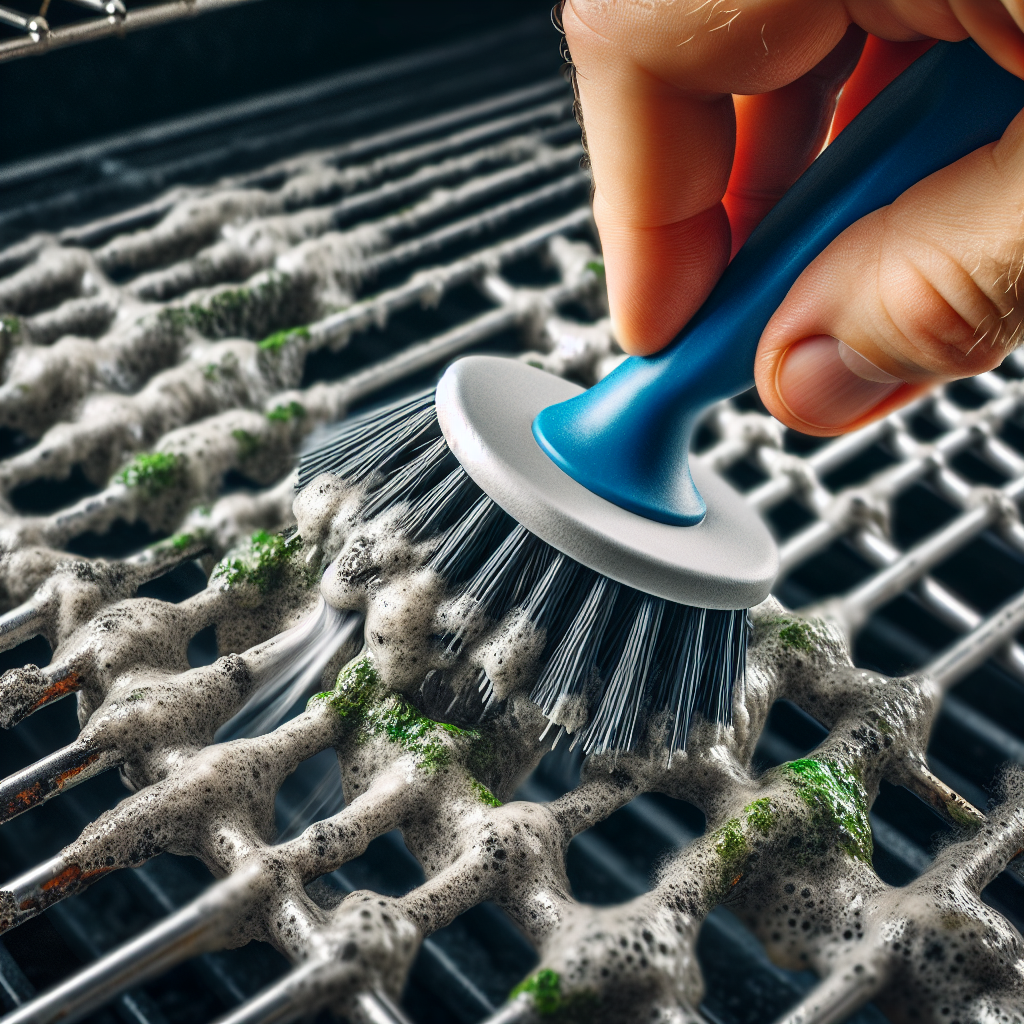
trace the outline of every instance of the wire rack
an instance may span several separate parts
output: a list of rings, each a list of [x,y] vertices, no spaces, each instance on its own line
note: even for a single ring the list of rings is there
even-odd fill
[[[0,173],[8,194],[0,268],[2,322],[0,635],[11,670],[0,680],[2,860],[12,879],[0,894],[0,992],[13,1020],[276,1021],[329,1012],[364,1021],[491,1020],[835,1021],[1023,1020],[1022,883],[1006,866],[1024,845],[1021,778],[1005,774],[999,803],[984,814],[1002,763],[1023,761],[1024,538],[1017,511],[1024,480],[1024,361],[1012,354],[996,372],[942,389],[859,433],[823,442],[785,431],[749,395],[711,411],[696,446],[766,517],[779,537],[783,569],[774,597],[755,610],[751,666],[730,730],[697,729],[687,755],[666,766],[655,742],[645,755],[588,760],[541,742],[540,713],[514,692],[485,723],[447,730],[431,719],[431,693],[393,694],[381,663],[356,661],[333,698],[305,702],[361,650],[363,627],[387,630],[380,600],[335,610],[319,601],[315,567],[375,535],[348,513],[343,485],[321,480],[293,505],[295,454],[319,425],[427,384],[462,351],[502,351],[589,384],[622,359],[610,332],[570,91],[521,55],[552,43],[534,27],[471,43],[477,69],[467,74],[458,47],[210,116],[203,124],[109,143],[119,170],[105,181],[89,171],[111,157],[102,148]],[[373,722],[413,722],[415,736]]]
[[[43,0],[35,15],[0,5],[0,23],[20,33],[20,37],[0,40],[0,63],[26,56],[40,54],[50,50],[118,35],[232,7],[251,0],[175,0],[165,3],[152,3],[129,11],[121,0],[64,0],[92,13],[94,18],[51,27],[47,16],[50,12],[51,0]]]

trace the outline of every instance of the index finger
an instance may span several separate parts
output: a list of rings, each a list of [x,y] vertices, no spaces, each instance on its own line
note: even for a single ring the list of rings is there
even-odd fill
[[[737,0],[715,0],[649,7],[631,3],[604,4],[596,0],[568,0],[561,16],[575,68],[595,183],[594,212],[603,245],[611,311],[619,341],[627,351],[644,354],[661,349],[699,307],[730,259],[730,226],[722,203],[732,170],[736,125],[732,93],[763,93],[794,81],[815,65],[842,39],[850,20],[839,0],[819,0],[809,5],[798,0],[765,0],[740,6]]]

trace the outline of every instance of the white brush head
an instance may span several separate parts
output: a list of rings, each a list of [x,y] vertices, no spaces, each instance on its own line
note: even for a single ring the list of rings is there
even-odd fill
[[[598,573],[643,592],[681,604],[714,609],[750,608],[767,597],[778,570],[778,550],[762,519],[743,497],[698,458],[691,456],[692,477],[707,505],[707,514],[700,524],[683,528],[655,522],[625,510],[590,492],[558,468],[539,447],[531,431],[533,419],[546,406],[575,397],[583,388],[513,359],[472,355],[455,362],[442,377],[436,392],[436,413],[446,441],[469,476],[497,504],[541,540]]]

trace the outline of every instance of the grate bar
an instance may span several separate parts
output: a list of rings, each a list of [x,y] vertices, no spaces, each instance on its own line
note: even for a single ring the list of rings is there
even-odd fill
[[[832,975],[810,993],[798,1005],[776,1020],[775,1024],[839,1024],[870,1001],[879,991],[886,980],[883,972],[869,969],[863,970],[864,965],[860,965],[863,973],[856,974],[843,972]]]
[[[0,940],[0,997],[7,1008],[14,1008],[31,999],[35,991],[17,963]]]
[[[391,358],[378,362],[371,367],[334,385],[323,385],[318,388],[316,405],[329,402],[336,415],[358,402],[425,369],[443,362],[489,338],[547,313],[560,303],[571,300],[591,287],[591,281],[582,281],[577,285],[557,285],[539,292],[529,299],[482,314],[451,330],[418,345],[410,346]]]
[[[975,630],[982,623],[982,616],[959,598],[943,584],[929,576],[923,576],[915,592],[922,603],[944,623],[961,634]],[[899,550],[882,538],[867,530],[862,530],[853,535],[851,542],[868,560],[879,566],[892,566],[899,558]],[[1020,681],[1024,683],[1024,648],[1012,641],[998,656],[1001,665]]]
[[[872,612],[900,594],[951,554],[991,525],[999,514],[995,504],[987,503],[959,516],[946,527],[901,556],[889,566],[843,597],[836,610],[837,617],[847,624],[851,632],[859,631]]]
[[[154,27],[184,18],[204,14],[250,2],[250,0],[171,0],[173,1],[129,11],[123,16],[73,24],[50,31],[44,21],[35,27],[23,18],[24,25],[11,18],[0,19],[28,33],[27,38],[0,42],[0,63],[30,55],[42,54],[49,50],[96,40],[137,30]],[[106,5],[93,4],[79,0],[71,0],[100,13],[106,13]]]
[[[41,996],[35,998],[4,1018],[5,1024],[51,1024],[56,1021],[77,1021],[128,987],[138,984],[197,954],[222,947],[225,932],[257,890],[260,872],[254,865],[215,885],[206,893],[135,939],[106,955]]]
[[[930,663],[924,671],[931,678],[946,689],[982,664],[992,653],[1002,647],[1024,628],[1024,592],[1013,598],[991,615],[986,618],[970,633]]]
[[[0,825],[59,794],[67,789],[118,765],[119,761],[116,754],[91,747],[79,741],[62,748],[25,769],[0,781]]]
[[[395,1003],[382,992],[359,993],[354,1003],[354,1014],[359,1024],[411,1024],[410,1020]]]
[[[452,263],[418,271],[402,284],[356,303],[311,325],[309,329],[312,342],[317,348],[329,344],[346,343],[354,332],[386,322],[390,315],[418,303],[428,305],[437,303],[445,292],[458,285],[532,254],[554,237],[567,233],[573,233],[589,226],[591,218],[588,206],[581,208],[548,222],[515,238],[478,251]]]

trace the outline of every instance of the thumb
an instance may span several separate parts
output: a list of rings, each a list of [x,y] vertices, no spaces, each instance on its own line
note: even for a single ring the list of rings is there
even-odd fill
[[[1022,340],[1024,313],[1024,110],[997,143],[982,148],[917,183],[892,204],[861,219],[836,238],[802,273],[763,332],[755,362],[755,380],[763,402],[777,419],[801,432],[825,436],[846,432],[891,412],[938,382],[975,375],[993,368]]]

